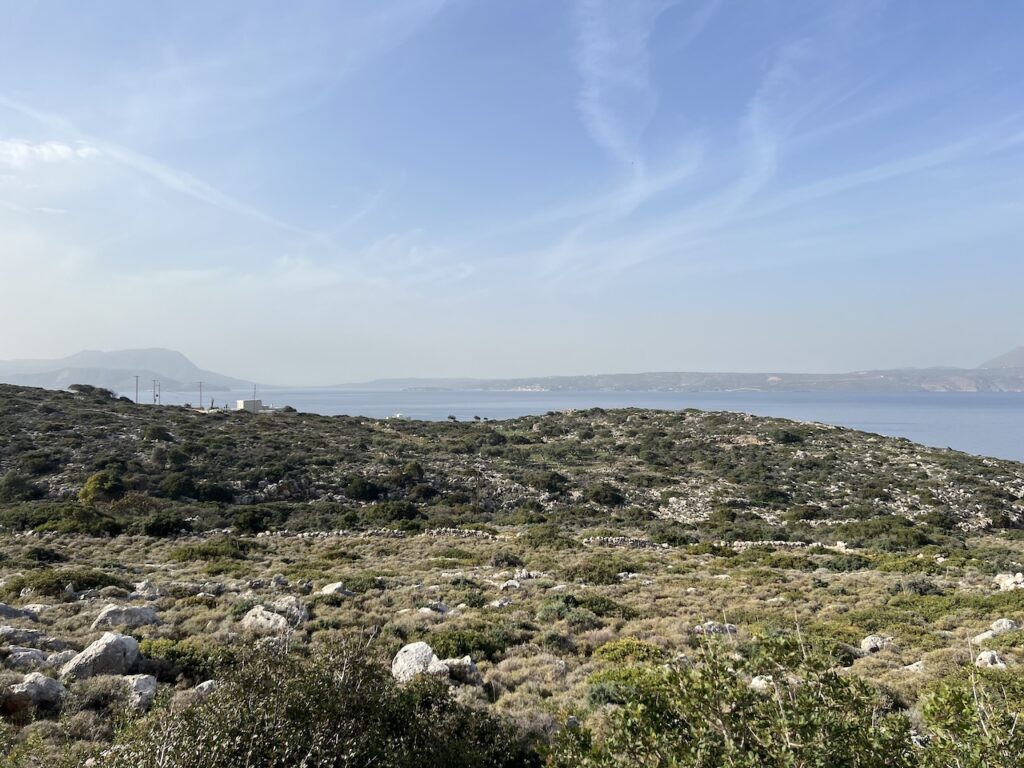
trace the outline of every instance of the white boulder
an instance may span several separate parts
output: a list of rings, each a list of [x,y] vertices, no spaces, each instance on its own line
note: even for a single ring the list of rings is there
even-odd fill
[[[392,663],[392,674],[395,680],[401,683],[407,682],[420,675],[427,675],[441,677],[446,679],[450,676],[448,667],[438,659],[433,650],[426,642],[419,641],[405,646],[398,651]]]
[[[147,712],[156,696],[157,688],[157,679],[151,675],[139,674],[124,677],[123,680],[128,688],[128,705],[131,710],[139,714]]]
[[[1006,664],[996,652],[991,650],[981,651],[975,661],[975,666],[997,669],[1006,669]]]
[[[351,590],[346,589],[344,583],[339,581],[328,584],[322,587],[319,591],[320,594],[327,595],[335,595],[350,596],[354,594]]]
[[[288,595],[275,600],[270,607],[272,611],[281,615],[285,616],[292,625],[297,625],[305,623],[309,618],[309,612],[306,606],[296,596]]]
[[[124,675],[129,673],[139,656],[138,642],[132,637],[112,632],[107,632],[64,665],[61,671],[61,678],[68,680],[77,680],[103,674],[114,675]]]
[[[26,674],[21,683],[13,685],[2,695],[3,709],[9,713],[14,713],[33,707],[54,707],[60,704],[66,693],[66,688],[61,682],[37,672]]]
[[[999,574],[993,577],[993,585],[997,587],[1001,591],[1008,591],[1016,589],[1024,589],[1024,572],[1018,572],[1014,574]]]
[[[860,644],[861,650],[867,653],[877,653],[883,649],[891,647],[893,643],[891,638],[885,637],[875,634],[864,637]]]
[[[289,626],[288,619],[283,615],[269,611],[262,606],[254,606],[240,621],[242,628],[253,633],[263,635],[274,635],[287,633]]]
[[[122,627],[133,628],[160,623],[156,611],[150,607],[120,606],[116,604],[108,604],[101,611],[93,623],[91,629],[110,627]]]

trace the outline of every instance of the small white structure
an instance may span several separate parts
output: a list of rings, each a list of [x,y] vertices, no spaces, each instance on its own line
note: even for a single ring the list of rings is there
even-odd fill
[[[236,411],[246,411],[254,413],[257,413],[263,410],[263,405],[262,400],[256,399],[249,399],[245,400],[236,400]]]

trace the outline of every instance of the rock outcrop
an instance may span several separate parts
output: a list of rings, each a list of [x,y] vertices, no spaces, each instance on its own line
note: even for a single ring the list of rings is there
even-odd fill
[[[395,680],[401,683],[408,682],[420,675],[427,675],[441,677],[446,679],[450,676],[448,667],[439,660],[431,647],[427,643],[420,641],[405,646],[399,650],[392,663],[392,674]]]
[[[10,686],[0,697],[3,710],[9,714],[20,712],[33,707],[42,708],[55,708],[60,705],[67,691],[64,685],[59,681],[37,672],[26,674],[21,683]]]
[[[240,623],[242,628],[255,634],[264,635],[277,635],[286,633],[289,629],[289,621],[285,616],[268,610],[262,606],[255,606],[245,614]]]
[[[132,637],[112,632],[107,632],[64,665],[61,671],[62,679],[73,681],[104,674],[111,675],[125,675],[129,673],[139,657],[139,643]]]
[[[92,625],[92,629],[111,627],[118,627],[135,628],[159,623],[156,611],[150,607],[120,606],[116,604],[108,604],[101,611]]]

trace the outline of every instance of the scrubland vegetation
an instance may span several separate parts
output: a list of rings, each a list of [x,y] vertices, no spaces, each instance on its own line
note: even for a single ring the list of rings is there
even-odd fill
[[[1024,593],[1012,577],[1024,568],[1024,466],[831,427],[721,413],[594,410],[497,422],[435,423],[305,415],[200,414],[179,408],[133,405],[87,387],[73,394],[0,386],[0,617],[3,766],[259,766],[1017,766],[1024,751]],[[73,657],[110,630],[139,646],[130,663],[80,678]],[[423,640],[440,663],[405,683],[393,679],[389,666],[400,649]],[[50,698],[24,692],[33,672],[65,684]],[[147,675],[157,687],[140,699]]]

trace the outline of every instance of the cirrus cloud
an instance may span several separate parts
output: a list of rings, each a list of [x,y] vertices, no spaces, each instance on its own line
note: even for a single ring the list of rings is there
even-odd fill
[[[54,163],[95,157],[100,154],[97,148],[87,144],[70,145],[56,141],[39,142],[39,143],[16,139],[0,140],[0,165],[12,168],[24,168],[39,163]]]

